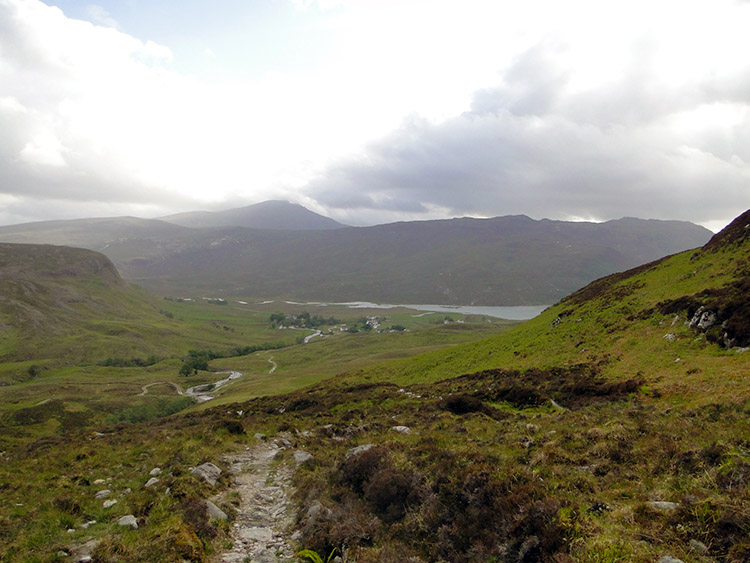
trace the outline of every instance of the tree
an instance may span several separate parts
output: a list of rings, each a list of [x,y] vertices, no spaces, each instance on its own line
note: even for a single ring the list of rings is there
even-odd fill
[[[269,318],[270,322],[271,322],[272,326],[279,326],[284,324],[285,318],[286,318],[284,314],[280,312],[275,312],[277,313],[272,313]]]

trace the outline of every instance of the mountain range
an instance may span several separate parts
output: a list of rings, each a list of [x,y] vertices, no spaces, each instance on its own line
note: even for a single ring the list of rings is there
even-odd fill
[[[113,261],[124,278],[161,294],[206,293],[306,300],[495,305],[549,304],[598,277],[630,268],[661,256],[701,246],[713,233],[693,223],[626,218],[597,224],[532,219],[523,215],[486,219],[464,218],[396,223],[367,227],[345,227],[294,204],[269,202],[224,212],[199,212],[168,217],[162,220],[127,217],[52,221],[0,227],[0,240],[8,242],[45,243],[78,246],[102,252]],[[302,230],[292,229],[290,225],[319,225]]]

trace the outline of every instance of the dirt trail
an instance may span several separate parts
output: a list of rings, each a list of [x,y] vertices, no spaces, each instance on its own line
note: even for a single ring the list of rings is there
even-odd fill
[[[212,559],[212,563],[242,563],[248,561],[256,563],[266,563],[295,560],[291,542],[286,534],[294,520],[288,494],[291,495],[291,478],[293,470],[291,464],[273,462],[282,449],[275,443],[262,442],[244,451],[228,455],[226,460],[230,465],[230,470],[234,477],[234,485],[228,492],[222,493],[224,498],[234,492],[239,494],[238,514],[232,525],[231,537],[234,542],[232,550],[217,555]],[[215,502],[223,500],[219,497]]]
[[[147,384],[141,387],[142,391],[138,396],[144,396],[148,394],[148,389],[153,386],[160,385],[171,385],[180,396],[184,395],[182,388],[178,384],[170,382],[155,382],[153,383]]]

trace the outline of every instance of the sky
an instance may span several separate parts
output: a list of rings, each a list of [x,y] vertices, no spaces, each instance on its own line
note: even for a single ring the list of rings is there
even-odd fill
[[[152,218],[195,209],[219,210],[275,199],[289,200],[350,225],[468,216],[481,217],[522,214],[535,218],[602,221],[626,216],[693,221],[717,231],[750,205],[750,0],[722,0],[601,2],[585,0],[231,0],[99,0],[0,0],[0,225],[54,219],[130,215]]]

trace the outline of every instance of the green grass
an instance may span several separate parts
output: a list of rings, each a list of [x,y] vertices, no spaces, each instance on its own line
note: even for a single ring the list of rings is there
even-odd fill
[[[0,377],[13,384],[0,388],[0,503],[0,561],[53,560],[58,549],[94,536],[103,540],[95,555],[99,560],[206,561],[227,539],[227,529],[196,517],[199,500],[216,492],[191,476],[187,468],[208,460],[221,464],[221,453],[252,445],[255,431],[271,436],[282,432],[314,457],[295,472],[297,527],[302,533],[299,548],[327,554],[335,548],[358,562],[411,558],[452,561],[532,560],[602,562],[652,562],[667,554],[688,561],[743,561],[750,552],[750,487],[750,384],[750,353],[723,349],[685,325],[685,312],[660,314],[658,303],[720,287],[749,274],[743,248],[678,255],[641,269],[595,282],[529,322],[513,327],[504,323],[439,324],[406,311],[372,312],[410,330],[398,334],[345,333],[244,356],[215,359],[213,369],[240,369],[246,376],[217,391],[218,399],[162,419],[181,399],[170,385],[153,385],[144,398],[140,387],[153,382],[208,383],[223,376],[202,372],[196,377],[179,377],[180,354],[142,368],[115,368],[27,359],[1,366]],[[277,304],[236,307],[193,302],[159,304],[159,322],[182,323],[189,329],[166,340],[177,349],[191,341],[205,348],[228,349],[230,343],[266,342],[279,334],[294,342],[300,331],[270,329],[269,313],[302,311]],[[119,494],[131,488],[109,512],[92,499],[97,478]],[[143,524],[138,531],[123,531],[115,525],[117,516],[133,512]],[[143,489],[149,470],[157,465],[165,470],[163,488]],[[369,454],[346,461],[350,447],[375,444]],[[316,520],[305,516],[314,501],[323,504],[327,516]],[[348,321],[369,313],[343,309],[332,314]],[[673,512],[653,507],[654,500],[679,503]],[[692,551],[691,539],[708,547],[705,557]],[[121,357],[132,348],[110,346],[110,354]],[[398,424],[412,429],[408,436],[392,430]],[[91,530],[80,527],[89,518],[99,523]],[[225,475],[217,489],[232,485]],[[111,338],[129,341],[126,331]],[[284,452],[279,462],[290,461],[291,452]]]

